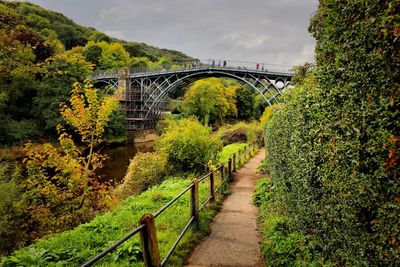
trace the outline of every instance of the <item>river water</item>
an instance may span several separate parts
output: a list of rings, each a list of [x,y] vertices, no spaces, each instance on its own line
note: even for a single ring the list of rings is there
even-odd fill
[[[114,186],[120,183],[123,179],[125,175],[131,159],[139,152],[150,152],[154,151],[154,141],[148,141],[150,142],[127,144],[120,146],[116,146],[106,147],[101,150],[101,153],[107,155],[108,159],[104,161],[104,166],[96,172],[100,177],[102,181],[106,181],[110,182]]]

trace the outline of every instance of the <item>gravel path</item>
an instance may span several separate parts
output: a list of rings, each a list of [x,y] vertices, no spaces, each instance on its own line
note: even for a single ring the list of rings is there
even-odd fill
[[[252,196],[256,182],[261,176],[257,171],[257,167],[264,157],[264,149],[261,149],[256,156],[249,160],[235,175],[235,179],[231,187],[231,193],[224,202],[221,211],[214,219],[211,225],[211,234],[201,243],[197,246],[188,261],[188,266],[192,267],[199,266],[263,266],[261,259],[259,248],[260,236],[257,230],[257,225],[256,221],[257,209],[252,203]]]

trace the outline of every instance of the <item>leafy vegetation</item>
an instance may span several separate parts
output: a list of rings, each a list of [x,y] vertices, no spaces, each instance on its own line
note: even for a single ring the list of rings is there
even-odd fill
[[[223,149],[219,152],[218,156],[218,160],[217,163],[219,164],[223,164],[227,162],[232,155],[232,154],[236,153],[240,150],[242,150],[248,145],[245,143],[235,143],[224,146]]]
[[[185,179],[178,177],[170,177],[160,185],[154,186],[141,194],[127,197],[115,210],[98,216],[89,223],[80,225],[74,229],[66,232],[38,240],[30,246],[16,251],[10,256],[2,259],[0,266],[30,265],[41,266],[54,266],[59,265],[78,266],[84,263],[121,238],[136,227],[140,217],[144,214],[154,213],[189,185],[193,176],[189,174]],[[156,219],[158,241],[161,257],[164,257],[189,219],[188,203],[190,197],[188,192]],[[200,229],[196,231],[192,228],[186,233],[168,262],[173,266],[181,266],[186,256],[202,237],[209,232],[209,224],[219,205],[211,205],[200,212]],[[139,235],[136,235],[99,262],[98,266],[142,266],[142,255],[140,246]],[[221,159],[228,157],[246,145],[244,144],[234,144],[224,147],[221,153]],[[202,202],[209,196],[209,183],[200,183],[199,197]],[[216,175],[216,186],[221,185],[220,175]]]
[[[50,139],[54,141],[57,137],[56,126],[63,122],[59,110],[59,104],[68,100],[70,90],[75,82],[84,82],[96,70],[125,67],[168,68],[177,66],[193,59],[179,52],[152,47],[144,44],[127,42],[111,38],[93,29],[78,25],[61,14],[44,9],[34,4],[22,2],[0,1],[0,54],[1,58],[0,75],[0,146],[21,145],[29,139]],[[116,120],[108,129],[107,138],[114,139],[113,133],[120,135],[125,134],[120,129],[125,127],[125,120]],[[108,93],[107,88],[103,88],[103,93]]]
[[[263,241],[261,245],[261,251],[264,257],[264,261],[270,266],[320,266],[325,265],[329,266],[329,263],[318,260],[312,243],[307,242],[305,236],[298,232],[291,230],[291,222],[290,218],[285,216],[277,206],[274,200],[276,193],[272,184],[268,178],[264,178],[257,181],[256,188],[253,197],[254,204],[260,207],[260,212],[257,219],[262,222],[260,229],[263,236]]]
[[[254,121],[254,122],[250,123],[240,122],[233,125],[228,125],[230,124],[225,125],[218,129],[215,135],[219,136],[225,145],[238,142],[246,142],[251,143],[257,141],[255,140],[260,140],[263,134],[263,130],[258,123]]]
[[[165,157],[159,153],[155,152],[151,153],[138,153],[131,161],[129,165],[128,170],[123,180],[123,182],[117,190],[116,194],[123,199],[130,195],[133,195],[143,191],[148,188],[159,183],[164,180],[169,173],[169,168]]]
[[[399,239],[400,219],[398,174],[400,169],[399,134],[400,130],[399,57],[399,40],[400,3],[395,1],[380,2],[374,1],[339,1],[322,0],[318,11],[311,21],[310,29],[317,40],[316,58],[317,64],[311,75],[307,75],[304,82],[287,95],[287,104],[273,115],[266,127],[267,166],[274,189],[274,202],[285,221],[285,232],[272,229],[271,238],[277,234],[293,239],[297,246],[289,246],[287,250],[312,247],[312,256],[320,263],[335,266],[397,266],[400,258]],[[278,257],[288,265],[305,265],[309,263],[307,249]],[[278,242],[283,245],[288,239]]]
[[[83,86],[76,84],[72,92],[70,105],[64,105],[61,112],[64,119],[79,133],[82,143],[86,145],[87,153],[83,153],[75,143],[71,135],[66,132],[61,125],[58,126],[59,134],[59,143],[57,147],[50,143],[38,145],[27,143],[24,149],[25,155],[23,169],[18,164],[14,166],[6,162],[1,162],[1,182],[0,191],[6,198],[0,212],[4,217],[5,221],[1,221],[0,233],[6,242],[2,247],[2,252],[9,252],[14,246],[26,243],[42,236],[63,231],[74,227],[93,218],[95,214],[106,209],[113,204],[113,197],[108,186],[98,182],[94,174],[95,170],[102,166],[103,156],[95,151],[95,146],[101,143],[105,125],[108,121],[111,113],[117,106],[117,100],[113,97],[106,97],[100,100],[95,89],[88,83]],[[12,221],[16,224],[6,226]],[[24,173],[24,180],[21,173],[22,169]]]
[[[225,117],[230,116],[236,117],[237,113],[235,93],[238,86],[225,86],[219,78],[209,78],[201,80],[195,82],[184,95],[183,103],[184,111],[187,115],[195,115],[199,120],[205,124],[219,120],[221,120]]]
[[[171,125],[167,126],[166,132],[156,141],[156,151],[157,151],[166,157],[168,164],[176,171],[202,171],[211,159],[215,161],[218,152],[222,147],[222,143],[219,138],[211,134],[211,128],[204,126],[193,118],[187,118],[177,121],[171,121]]]

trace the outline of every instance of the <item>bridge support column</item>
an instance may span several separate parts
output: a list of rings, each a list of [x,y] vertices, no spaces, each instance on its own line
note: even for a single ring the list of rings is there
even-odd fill
[[[121,94],[119,98],[121,100],[126,100],[127,98],[127,92],[129,92],[130,88],[130,73],[129,69],[125,68],[126,69],[119,69],[118,71],[117,80],[118,86],[119,88],[123,88],[123,92],[121,92]]]

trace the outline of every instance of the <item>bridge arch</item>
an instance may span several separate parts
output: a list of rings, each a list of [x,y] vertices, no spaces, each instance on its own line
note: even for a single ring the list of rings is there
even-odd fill
[[[189,74],[176,80],[171,83],[167,79],[157,86],[163,90],[154,94],[150,94],[150,97],[152,100],[148,108],[145,118],[148,118],[154,114],[154,109],[158,107],[163,101],[166,97],[168,95],[178,88],[180,84],[188,82],[187,85],[199,80],[212,77],[219,78],[230,78],[235,80],[243,84],[247,84],[259,94],[260,94],[270,107],[274,108],[272,103],[275,102],[280,106],[280,102],[277,97],[282,96],[281,90],[286,87],[288,83],[283,77],[279,77],[274,80],[277,81],[281,81],[284,83],[284,87],[281,89],[276,86],[272,80],[265,76],[261,76],[262,78],[250,74],[246,77],[255,81],[251,82],[244,77],[228,72],[221,70],[206,70],[198,72]],[[270,99],[265,96],[266,91],[272,96]],[[257,85],[260,85],[264,88],[260,89]],[[275,92],[271,91],[270,86],[272,87]],[[155,114],[158,116],[161,114]],[[262,81],[263,79],[266,83]]]
[[[291,81],[292,74],[287,66],[269,65],[265,64],[266,68],[259,69],[254,67],[255,65],[251,63],[245,67],[243,66],[244,62],[240,62],[236,65],[223,66],[199,62],[195,64],[190,64],[187,68],[167,70],[134,70],[131,72],[127,69],[118,70],[118,72],[112,72],[97,73],[92,77],[98,82],[102,82],[116,87],[120,86],[125,88],[125,92],[120,99],[120,103],[127,115],[128,125],[128,130],[141,130],[154,128],[163,110],[166,98],[169,95],[180,86],[186,86],[198,80],[211,77],[222,78],[230,78],[247,85],[258,93],[271,108],[276,102],[279,106],[284,100],[284,96],[282,92]]]

